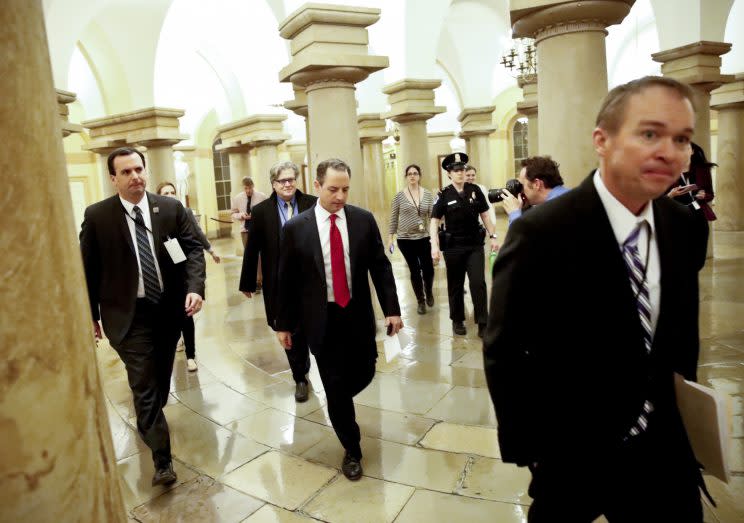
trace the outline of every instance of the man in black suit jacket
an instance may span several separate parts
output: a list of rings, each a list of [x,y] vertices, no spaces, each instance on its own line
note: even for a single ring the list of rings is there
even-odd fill
[[[112,347],[117,351],[125,365],[136,411],[138,432],[151,450],[155,467],[152,485],[169,484],[177,481],[172,466],[168,426],[162,408],[167,402],[175,350],[184,314],[192,315],[201,308],[205,285],[205,264],[201,245],[193,235],[189,217],[179,201],[146,192],[147,174],[143,155],[134,148],[122,148],[114,151],[108,156],[108,169],[118,194],[88,207],[81,227],[80,243],[96,337],[101,338],[100,319]],[[185,259],[173,258],[165,246],[173,248],[176,240]]]
[[[284,225],[293,217],[313,206],[317,198],[311,195],[306,195],[299,191],[296,184],[299,176],[299,167],[291,162],[284,162],[271,167],[270,176],[273,192],[269,199],[263,201],[253,208],[252,217],[249,227],[250,241],[246,244],[239,288],[250,299],[257,288],[256,276],[260,254],[263,271],[263,281],[264,303],[268,325],[274,330],[278,296],[278,268],[281,236]],[[299,331],[294,333],[292,350],[285,350],[296,386],[295,400],[302,403],[308,399],[308,385],[306,376],[310,368],[310,358],[307,343],[302,333]]]
[[[708,226],[663,194],[683,169],[695,123],[690,87],[666,78],[648,77],[612,89],[602,106],[593,135],[600,167],[578,187],[557,199],[544,203],[512,224],[494,267],[490,315],[484,346],[485,372],[497,415],[502,460],[531,468],[532,474],[529,521],[591,522],[603,513],[609,521],[702,521],[699,487],[701,478],[676,406],[673,373],[695,380],[699,345],[698,322],[698,272],[704,265]],[[640,252],[630,254],[631,244]]]
[[[292,333],[298,329],[305,334],[309,346],[315,357],[326,394],[330,421],[345,450],[341,471],[352,481],[362,476],[360,434],[355,418],[353,398],[369,384],[374,376],[377,353],[375,338],[376,327],[368,277],[372,279],[385,319],[388,335],[396,334],[402,327],[394,277],[373,215],[366,210],[346,204],[350,181],[350,168],[341,160],[331,159],[319,163],[314,185],[319,196],[317,204],[286,224],[281,245],[278,312],[276,319],[277,337],[284,348],[294,351]]]

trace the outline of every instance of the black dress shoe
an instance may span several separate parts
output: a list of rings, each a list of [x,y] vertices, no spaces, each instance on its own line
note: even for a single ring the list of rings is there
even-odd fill
[[[355,481],[360,479],[363,473],[362,467],[360,461],[360,459],[353,456],[347,451],[343,459],[342,466],[342,471],[347,478],[352,481]]]
[[[428,293],[426,299],[426,305],[431,308],[435,304],[433,295],[430,293]]]
[[[421,301],[418,301],[417,313],[420,315],[422,315],[426,313],[426,308],[424,300],[419,300]]]
[[[453,326],[453,330],[454,334],[459,335],[466,335],[467,333],[466,327],[462,321],[453,321],[452,324]]]
[[[486,330],[486,324],[478,324],[478,337],[482,339],[484,337]]]
[[[309,389],[307,381],[296,382],[296,388],[294,396],[296,401],[300,403],[307,401],[309,396]]]
[[[157,468],[153,476],[152,481],[152,486],[163,485],[171,485],[177,481],[177,476],[173,469],[172,462],[167,465],[168,466]]]

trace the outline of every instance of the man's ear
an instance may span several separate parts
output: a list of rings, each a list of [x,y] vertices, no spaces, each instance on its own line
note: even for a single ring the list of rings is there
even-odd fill
[[[593,143],[596,153],[601,157],[603,157],[605,153],[608,139],[609,139],[609,134],[604,128],[596,127],[592,134]]]
[[[316,193],[319,193],[321,189],[321,185],[319,183],[317,179],[316,178],[313,182],[313,185],[316,191]]]

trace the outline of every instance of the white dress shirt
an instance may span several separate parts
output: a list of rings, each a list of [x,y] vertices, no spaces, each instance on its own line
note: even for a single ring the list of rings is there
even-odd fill
[[[163,284],[152,233],[152,224],[149,205],[146,194],[144,194],[141,200],[136,204],[131,203],[125,200],[120,197],[120,200],[126,211],[132,219],[125,217],[130,233],[134,247],[138,266],[138,279],[137,298],[145,298],[145,291],[136,236],[136,226],[134,221],[136,214],[133,207],[137,205],[141,211],[141,214],[146,227],[148,228],[147,235],[153,257],[156,270],[161,291],[163,290]]]
[[[330,228],[331,224],[330,217],[331,213],[324,209],[319,203],[314,206],[316,220],[323,257],[325,272],[328,302],[335,302],[331,261]],[[343,208],[336,213],[337,218],[335,223],[340,233],[343,245],[344,259],[347,282],[351,297],[353,293],[351,282],[348,227],[344,209]]]
[[[644,220],[648,223],[648,227],[642,228],[638,240],[638,248],[640,259],[644,261],[648,260],[646,272],[646,279],[649,291],[649,299],[651,307],[650,315],[652,334],[655,330],[659,314],[661,289],[660,284],[660,265],[658,247],[656,239],[653,209],[653,202],[650,200],[638,216],[633,214],[611,194],[605,185],[598,169],[592,179],[607,214],[621,252],[625,241],[640,222]],[[650,242],[647,236],[651,233]],[[646,249],[650,247],[650,252]]]

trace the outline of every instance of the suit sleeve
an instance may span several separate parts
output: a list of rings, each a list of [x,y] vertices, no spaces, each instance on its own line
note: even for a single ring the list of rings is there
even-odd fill
[[[247,243],[245,248],[242,267],[239,284],[239,291],[254,293],[256,290],[256,280],[259,256],[264,247],[265,231],[265,222],[263,213],[254,213],[253,219],[251,220],[249,228],[250,232],[250,239]]]
[[[494,406],[499,428],[498,437],[503,461],[525,466],[536,460],[536,451],[532,440],[536,436],[535,421],[536,414],[534,396],[536,373],[534,348],[529,346],[530,330],[533,326],[528,326],[528,318],[535,318],[533,297],[546,291],[531,287],[530,281],[535,279],[530,267],[536,256],[523,221],[518,219],[511,227],[493,268],[492,288],[488,327],[484,340],[484,368],[489,391]]]
[[[90,307],[93,320],[98,322],[100,319],[99,304],[98,299],[101,274],[101,264],[95,228],[95,226],[89,215],[90,209],[86,209],[79,237],[83,266],[87,284]]]
[[[193,212],[193,210],[189,209],[186,211],[190,218],[191,224],[193,229],[193,233],[196,238],[202,245],[203,249],[208,251],[211,250],[211,245],[206,236],[199,225]]]
[[[185,266],[185,288],[187,293],[196,293],[203,297],[205,296],[206,265],[203,252],[203,246],[195,236],[193,231],[192,220],[188,217],[188,213],[181,203],[177,201],[176,219],[179,243],[186,257]]]
[[[285,225],[283,237],[281,242],[278,269],[277,316],[275,320],[276,331],[284,331],[295,332],[299,321],[299,301],[297,295],[300,284],[299,280],[301,268],[298,264],[299,257],[296,252],[297,248],[295,235],[297,229],[291,221]]]
[[[369,271],[383,312],[385,316],[400,316],[400,309],[397,297],[397,290],[391,264],[384,251],[384,248],[379,229],[373,217],[370,213],[367,217],[370,230],[368,237],[370,242],[369,256],[371,256],[371,260],[369,264]]]

